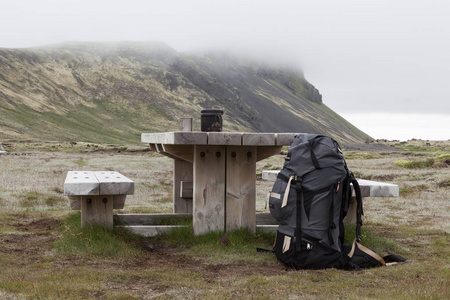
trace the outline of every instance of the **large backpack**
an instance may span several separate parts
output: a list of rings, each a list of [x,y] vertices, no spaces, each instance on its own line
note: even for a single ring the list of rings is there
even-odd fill
[[[286,264],[297,269],[313,269],[330,268],[357,269],[361,267],[370,267],[386,264],[381,257],[359,244],[362,224],[361,217],[363,213],[360,189],[357,181],[347,167],[338,143],[330,137],[314,134],[299,134],[295,138],[288,151],[283,168],[279,173],[269,196],[269,205],[271,214],[279,222],[274,248],[277,258]],[[343,220],[347,213],[352,193],[350,184],[352,184],[357,198],[356,237],[352,247],[343,245],[344,235],[344,229]]]

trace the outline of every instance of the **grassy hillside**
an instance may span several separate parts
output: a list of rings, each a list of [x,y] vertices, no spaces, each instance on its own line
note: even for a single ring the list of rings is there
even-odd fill
[[[161,43],[72,43],[48,47],[25,49],[0,49],[0,139],[40,139],[66,141],[72,140],[102,143],[140,143],[140,133],[177,130],[179,117],[194,117],[194,130],[200,130],[200,112],[202,108],[217,107],[225,110],[224,131],[277,132],[313,132],[329,134],[342,141],[360,142],[370,138],[335,113],[323,103],[319,91],[306,80],[301,72],[265,66],[259,63],[244,61],[221,54],[203,55],[181,54]]]

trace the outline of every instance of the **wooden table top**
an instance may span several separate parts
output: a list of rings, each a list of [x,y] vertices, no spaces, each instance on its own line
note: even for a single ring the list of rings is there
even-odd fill
[[[291,145],[295,137],[299,133],[257,133],[235,132],[194,132],[173,132],[151,133],[142,133],[141,138],[142,143],[157,144],[188,145],[226,145],[249,146],[280,146]]]

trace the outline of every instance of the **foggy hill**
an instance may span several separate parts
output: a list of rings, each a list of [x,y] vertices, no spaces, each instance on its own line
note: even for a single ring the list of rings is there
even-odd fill
[[[305,79],[301,71],[285,68],[280,68],[219,53],[205,54],[191,54],[179,53],[163,43],[68,43],[46,47],[23,49],[0,49],[0,138],[88,141],[99,143],[140,143],[140,133],[145,132],[177,131],[180,117],[194,117],[194,130],[200,129],[200,112],[202,108],[224,108],[224,131],[277,132],[304,132],[329,134],[342,142],[360,142],[370,138],[331,110],[323,102],[319,91]]]

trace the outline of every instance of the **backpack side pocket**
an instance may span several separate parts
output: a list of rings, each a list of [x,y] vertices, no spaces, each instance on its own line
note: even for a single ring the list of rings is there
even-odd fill
[[[295,189],[291,189],[291,183],[294,177],[295,176],[291,176],[287,182],[281,178],[277,178],[276,182],[275,182],[271,192],[269,194],[269,208],[272,215],[279,223],[285,225],[290,216],[294,213],[295,205],[296,194]]]

